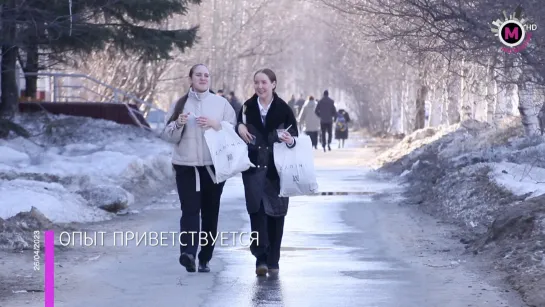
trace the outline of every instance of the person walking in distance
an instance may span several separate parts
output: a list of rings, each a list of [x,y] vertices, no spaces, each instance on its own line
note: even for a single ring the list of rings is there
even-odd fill
[[[280,189],[280,178],[275,166],[273,148],[275,143],[283,143],[289,148],[297,147],[295,137],[298,136],[298,125],[294,114],[289,105],[276,94],[277,79],[275,73],[269,69],[261,69],[254,74],[254,82],[255,94],[243,104],[242,110],[238,113],[236,130],[239,135],[248,145],[248,154],[251,162],[256,166],[242,173],[247,211],[250,217],[251,227],[252,232],[257,232],[257,239],[251,242],[250,249],[256,260],[256,274],[259,276],[278,273],[279,267],[280,251],[285,219],[288,209],[289,197],[279,197]]]
[[[324,90],[323,97],[318,103],[315,110],[315,114],[320,118],[321,134],[321,141],[324,152],[326,151],[326,144],[329,151],[331,151],[332,133],[332,126],[337,114],[337,112],[333,99],[329,98],[329,94],[328,90]],[[326,133],[328,133],[327,142],[326,141]]]
[[[295,108],[296,112],[294,113],[297,118],[300,113],[304,104],[305,104],[305,99],[303,94],[301,92],[300,97],[295,103]]]
[[[287,103],[291,109],[295,116],[297,114],[296,105],[296,99],[294,94],[293,93],[290,99]]]
[[[337,116],[335,120],[335,139],[338,140],[338,148],[344,148],[345,140],[348,139],[349,130],[348,129],[348,125],[350,122],[350,118],[348,114],[344,109],[339,109],[341,110],[338,110]]]
[[[236,114],[238,114],[240,110],[241,106],[241,104],[235,94],[234,91],[231,91],[227,97],[229,102],[234,109]]]
[[[180,220],[180,253],[179,262],[189,272],[196,272],[195,260],[199,244],[201,248],[198,257],[199,263],[198,272],[210,272],[208,264],[212,257],[217,230],[220,201],[225,182],[215,182],[215,170],[209,150],[203,133],[208,129],[222,130],[221,122],[225,121],[236,125],[236,116],[235,112],[227,100],[221,96],[212,94],[209,89],[210,74],[206,66],[202,64],[197,64],[190,69],[189,74],[190,86],[189,91],[172,105],[167,115],[167,122],[162,134],[163,139],[173,143],[172,163],[175,171],[175,176],[182,214]],[[207,239],[201,240],[201,235]]]
[[[315,111],[317,104],[313,96],[309,96],[309,98],[302,107],[298,120],[304,130],[305,134],[309,135],[313,147],[317,150],[318,139],[318,135],[320,128],[320,119],[315,113]]]

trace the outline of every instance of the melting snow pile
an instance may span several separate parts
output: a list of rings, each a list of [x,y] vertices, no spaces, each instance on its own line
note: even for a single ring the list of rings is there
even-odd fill
[[[454,167],[460,170],[465,167],[471,169],[488,167],[490,169],[489,176],[495,183],[516,195],[523,195],[527,197],[535,197],[545,193],[545,138],[538,136],[528,138],[522,137],[523,129],[517,122],[505,124],[500,128],[484,123],[475,121],[467,121],[455,125],[419,130],[406,137],[393,148],[381,155],[378,159],[384,168],[406,176],[423,163],[437,162],[443,164],[443,167]]]
[[[5,139],[0,139],[0,219],[7,219],[15,216],[20,212],[29,212],[33,206],[54,223],[87,222],[106,220],[121,210],[126,210],[129,206],[143,197],[150,196],[157,190],[165,186],[165,182],[171,183],[170,145],[156,137],[153,132],[148,132],[133,126],[116,124],[115,122],[81,117],[46,115],[41,114],[30,115],[24,114],[14,120],[29,131],[33,137],[23,138],[12,133]]]
[[[407,203],[417,205],[425,211],[444,221],[459,225],[461,231],[458,235],[469,251],[491,257],[497,267],[508,273],[508,281],[523,294],[524,299],[532,306],[545,306],[545,253],[543,246],[545,239],[545,138],[541,136],[524,137],[519,118],[497,127],[475,121],[467,121],[455,125],[424,129],[406,137],[394,147],[378,158],[383,170],[393,172],[406,180],[410,187],[406,190]]]

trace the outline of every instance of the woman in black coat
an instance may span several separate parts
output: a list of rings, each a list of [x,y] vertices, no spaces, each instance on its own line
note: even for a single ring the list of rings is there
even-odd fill
[[[263,69],[255,73],[254,78],[255,95],[246,101],[238,114],[236,130],[239,135],[248,145],[248,152],[250,160],[256,166],[242,173],[247,210],[250,218],[252,232],[257,232],[258,239],[251,242],[251,252],[256,258],[256,274],[278,273],[281,242],[283,234],[284,220],[288,210],[289,197],[279,197],[280,187],[279,176],[274,163],[273,148],[274,143],[282,142],[291,149],[297,145],[294,136],[298,136],[298,126],[293,112],[286,102],[275,93],[276,79],[274,72],[269,69]],[[287,129],[284,133],[279,133],[276,129]]]

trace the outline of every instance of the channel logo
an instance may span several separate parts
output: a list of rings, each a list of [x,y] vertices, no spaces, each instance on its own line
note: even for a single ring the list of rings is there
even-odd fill
[[[531,31],[537,30],[537,24],[529,23],[522,15],[522,9],[519,5],[513,14],[507,17],[506,11],[503,12],[504,20],[498,19],[492,22],[492,26],[491,30],[504,46],[501,50],[507,53],[518,53],[527,48],[532,36]]]

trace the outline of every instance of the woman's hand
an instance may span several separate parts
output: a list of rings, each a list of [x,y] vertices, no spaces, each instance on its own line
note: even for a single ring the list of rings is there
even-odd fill
[[[285,143],[289,145],[293,144],[294,140],[294,139],[288,131],[284,131],[281,137],[279,137],[279,141],[280,140]]]
[[[238,132],[241,137],[246,143],[250,143],[253,139],[255,137],[251,134],[249,132],[247,128],[244,124],[239,124],[238,128]]]
[[[176,122],[176,123],[178,126],[182,126],[186,124],[188,120],[188,117],[189,113],[187,114],[180,114],[177,119]]]
[[[213,119],[212,119],[205,117],[198,117],[197,120],[197,124],[201,127],[206,129],[207,128],[212,128],[217,131],[221,129],[221,126],[219,122]]]

